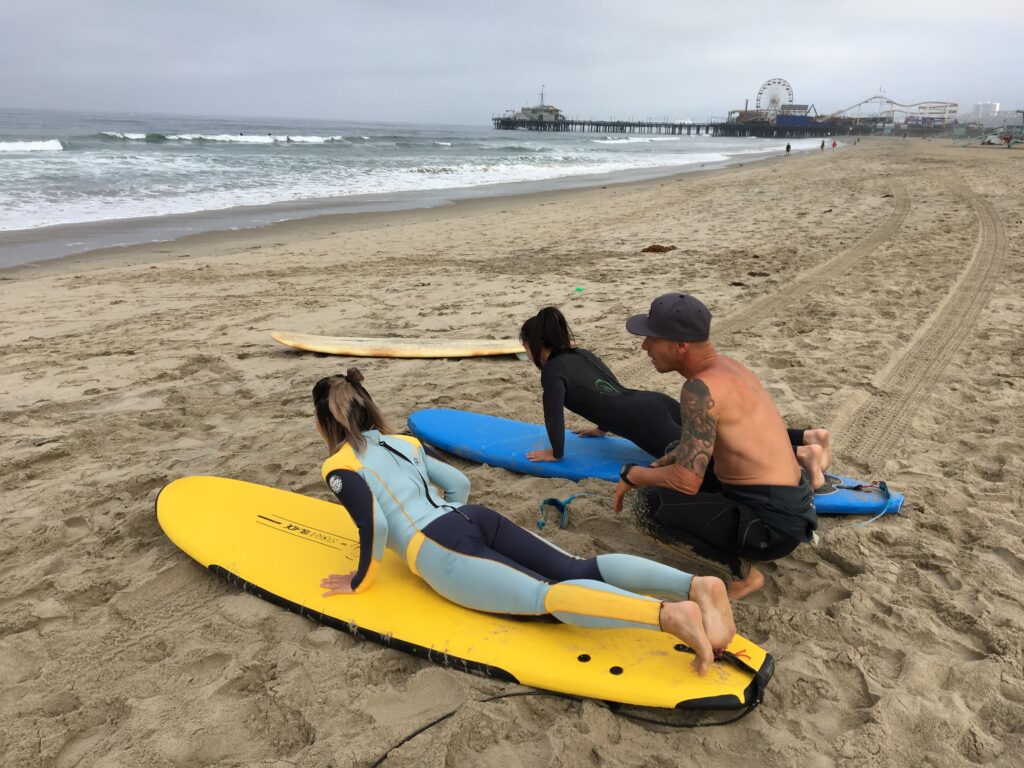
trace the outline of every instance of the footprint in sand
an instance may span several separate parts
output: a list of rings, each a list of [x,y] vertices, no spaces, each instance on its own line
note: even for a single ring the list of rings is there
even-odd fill
[[[73,541],[81,538],[91,532],[92,528],[88,520],[84,517],[78,515],[74,515],[64,519],[65,536],[68,540]]]
[[[0,688],[4,688],[24,682],[37,679],[41,673],[42,665],[42,660],[39,655],[24,647],[15,637],[11,639],[0,640]]]
[[[222,677],[225,670],[233,659],[230,654],[219,652],[214,652],[202,656],[194,661],[186,661],[180,666],[182,676],[189,685],[197,687],[204,686],[215,682]]]
[[[938,591],[945,592],[961,590],[963,584],[955,574],[959,569],[955,562],[947,560],[937,559],[921,561],[917,564],[926,577],[936,586]]]

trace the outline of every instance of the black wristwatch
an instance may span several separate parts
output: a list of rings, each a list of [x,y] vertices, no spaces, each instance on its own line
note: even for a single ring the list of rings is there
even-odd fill
[[[619,476],[623,483],[631,487],[638,487],[628,479],[628,474],[631,469],[638,465],[635,463],[626,463],[621,467]]]

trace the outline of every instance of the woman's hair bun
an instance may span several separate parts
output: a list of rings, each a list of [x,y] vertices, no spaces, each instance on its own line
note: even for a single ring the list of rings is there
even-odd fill
[[[358,368],[353,367],[348,369],[345,378],[350,384],[358,384],[364,380],[364,376]]]

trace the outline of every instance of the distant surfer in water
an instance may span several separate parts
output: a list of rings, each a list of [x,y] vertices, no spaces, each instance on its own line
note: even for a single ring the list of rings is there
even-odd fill
[[[701,301],[690,295],[670,293],[653,300],[648,314],[630,316],[625,329],[644,338],[643,346],[658,373],[677,372],[685,379],[679,399],[683,427],[678,446],[648,467],[627,464],[622,467],[614,501],[615,512],[622,510],[624,496],[631,489],[639,489],[632,505],[639,524],[660,539],[686,543],[696,554],[726,566],[732,575],[728,594],[736,600],[761,588],[765,578],[749,561],[770,561],[789,554],[802,542],[811,541],[817,524],[812,485],[791,448],[793,440],[769,394],[754,373],[740,363],[717,352],[710,340],[711,313]],[[819,444],[816,454],[824,454]]]
[[[387,547],[396,552],[418,576],[445,598],[471,609],[493,613],[530,616],[551,615],[564,623],[597,628],[637,627],[667,632],[685,643],[696,654],[691,666],[700,674],[708,672],[717,652],[725,649],[736,632],[724,582],[719,578],[694,576],[646,559],[618,553],[582,559],[564,552],[484,506],[467,503],[470,486],[468,478],[455,468],[426,455],[416,438],[389,434],[381,412],[363,385],[363,374],[353,367],[345,374],[320,379],[313,388],[316,428],[332,453],[322,467],[323,477],[352,518],[359,532],[360,555],[356,571],[326,576],[321,583],[328,596],[361,592],[370,587]],[[674,603],[647,597],[647,593],[676,596]]]
[[[598,426],[573,431],[582,437],[601,437],[610,432],[625,438],[653,456],[662,457],[679,440],[683,424],[679,401],[661,392],[630,389],[621,385],[614,374],[596,354],[576,346],[575,337],[562,312],[549,305],[524,322],[520,332],[520,339],[530,360],[540,369],[544,417],[551,448],[528,451],[526,457],[533,462],[559,461],[565,454],[564,408],[587,419]],[[829,434],[825,429],[788,430],[788,436],[798,460],[807,472],[814,489],[825,483],[824,470],[830,462]]]

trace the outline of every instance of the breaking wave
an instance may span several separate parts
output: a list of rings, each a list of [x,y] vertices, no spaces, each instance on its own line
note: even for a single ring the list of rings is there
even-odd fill
[[[51,140],[28,141],[0,141],[0,152],[28,152],[51,151],[60,151],[64,149],[63,144],[57,139],[49,139]]]

